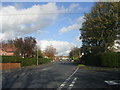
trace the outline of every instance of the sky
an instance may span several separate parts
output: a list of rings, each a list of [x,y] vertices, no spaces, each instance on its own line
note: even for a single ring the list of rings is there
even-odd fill
[[[79,29],[81,28],[82,24],[84,21],[84,13],[89,13],[91,9],[94,5],[94,2],[59,2],[55,3],[47,2],[36,2],[38,3],[32,2],[18,2],[20,3],[12,2],[4,2],[3,4],[2,2],[1,13],[0,18],[2,22],[2,30],[0,33],[0,40],[9,40],[14,39],[17,37],[24,37],[31,36],[36,38],[38,47],[40,47],[42,51],[43,50],[48,46],[51,45],[57,50],[57,55],[68,55],[72,47],[76,46],[81,48],[82,44],[81,40],[79,40],[80,33]]]

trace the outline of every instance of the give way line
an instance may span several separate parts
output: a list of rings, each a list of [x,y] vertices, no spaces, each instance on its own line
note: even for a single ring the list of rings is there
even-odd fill
[[[67,83],[76,72],[78,71],[79,67],[77,67],[75,71],[62,83],[58,88],[57,90],[61,90]],[[75,78],[74,81],[78,79],[76,78]],[[73,87],[73,86],[72,85],[72,87]]]

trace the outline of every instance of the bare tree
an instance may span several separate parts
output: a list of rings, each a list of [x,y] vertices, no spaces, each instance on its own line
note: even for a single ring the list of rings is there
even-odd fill
[[[56,52],[56,48],[54,48],[51,44],[49,47],[48,45],[44,51],[44,55],[53,60],[55,56]]]
[[[23,57],[32,57],[34,52],[34,48],[36,47],[36,43],[37,43],[35,39],[36,38],[30,37],[25,37],[24,39],[22,38],[17,38],[14,40],[14,44],[17,49],[16,48],[16,53],[14,54],[22,56]]]

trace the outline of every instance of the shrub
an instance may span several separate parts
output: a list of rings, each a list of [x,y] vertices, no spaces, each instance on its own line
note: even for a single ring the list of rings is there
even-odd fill
[[[34,57],[32,58],[23,58],[20,60],[21,66],[27,66],[36,65],[36,58]]]
[[[120,53],[113,52],[111,53],[102,53],[98,55],[102,58],[100,58],[101,62],[102,67],[103,66],[116,67],[120,67],[120,60],[119,56],[120,58]]]
[[[19,58],[21,57],[13,56],[2,56],[2,63],[19,63]]]
[[[38,60],[38,64],[44,64],[49,62],[52,61],[46,58],[39,58]]]
[[[84,60],[85,62],[85,64],[90,65],[100,66],[111,67],[120,67],[120,53],[116,52],[107,52],[105,53],[99,53],[95,55],[89,54],[90,55],[85,55],[81,58],[83,62]]]
[[[41,55],[39,56],[37,57],[39,58],[45,58]]]
[[[15,56],[2,56],[2,60],[0,62],[5,63],[21,63],[21,66],[27,66],[36,65],[37,62],[36,57],[28,58],[23,58]],[[41,59],[39,56],[38,63],[40,64],[44,64],[49,62],[52,61],[46,58],[41,57]]]
[[[74,61],[74,63],[79,64],[80,62],[80,58],[75,58]]]

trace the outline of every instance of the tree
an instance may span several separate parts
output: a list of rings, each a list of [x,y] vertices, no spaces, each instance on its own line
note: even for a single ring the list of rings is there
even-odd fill
[[[76,47],[75,47],[73,48],[72,48],[69,54],[69,57],[74,59],[78,59],[80,57],[81,53],[81,52],[80,48]]]
[[[34,51],[35,55],[39,57],[40,58],[44,57],[43,56],[41,49],[38,47],[36,47]]]
[[[120,9],[119,7],[120,3],[112,2],[99,2],[97,3],[96,3],[94,7],[92,9],[90,13],[86,14],[85,15],[85,20],[83,24],[82,23],[82,28],[80,29],[81,33],[81,37],[80,37],[82,40],[83,45],[82,47],[82,51],[86,54],[92,53],[95,54],[101,52],[105,52],[109,51],[109,48],[107,47],[112,47],[114,45],[114,41],[118,39],[117,35],[119,34],[120,30],[120,28],[118,28],[119,20],[120,22],[120,17],[119,13],[118,13]]]
[[[44,51],[44,55],[53,60],[55,56],[56,52],[56,48],[54,48],[51,44],[49,47],[48,45]]]
[[[23,45],[24,47],[23,42],[23,38],[17,38],[14,40],[14,44],[16,48],[15,55],[24,57],[24,52]]]
[[[16,50],[15,54],[23,57],[32,57],[34,52],[34,48],[36,47],[36,42],[35,38],[31,37],[25,37],[24,39],[22,38],[17,38],[14,40],[14,44],[16,48]]]

